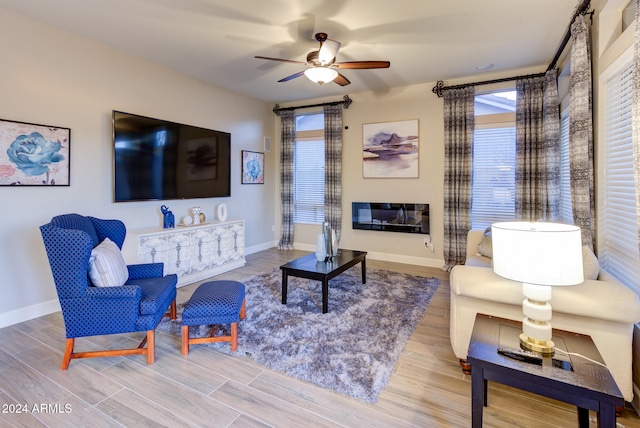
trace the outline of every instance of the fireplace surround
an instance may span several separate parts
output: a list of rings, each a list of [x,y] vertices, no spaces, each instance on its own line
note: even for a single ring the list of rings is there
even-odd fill
[[[391,203],[369,202],[352,202],[352,229],[408,233],[429,234],[429,204],[419,203]]]

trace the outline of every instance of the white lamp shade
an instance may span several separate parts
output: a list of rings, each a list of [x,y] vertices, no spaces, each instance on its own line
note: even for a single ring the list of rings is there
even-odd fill
[[[503,277],[520,282],[531,284],[554,286],[564,286],[575,285],[583,282],[583,267],[581,233],[579,227],[565,224],[541,222],[502,222],[492,224],[493,268],[495,273]]]
[[[338,72],[332,68],[322,67],[312,67],[305,70],[304,74],[313,82],[321,85],[328,82],[332,81],[338,76]]]

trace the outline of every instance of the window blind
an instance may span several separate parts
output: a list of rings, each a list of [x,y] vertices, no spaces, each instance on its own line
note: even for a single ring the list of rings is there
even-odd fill
[[[324,140],[301,140],[295,142],[294,159],[294,223],[322,223],[324,220],[324,192],[325,170]]]
[[[512,221],[515,217],[515,126],[476,129],[474,133],[473,175],[472,196],[471,224],[473,229],[483,229],[498,221]]]
[[[638,254],[637,231],[637,220],[634,185],[632,131],[632,88],[633,70],[630,60],[611,75],[605,82],[605,168],[602,190],[604,202],[600,220],[601,229],[598,245],[600,263],[607,271],[631,288],[640,291],[640,262]]]
[[[571,196],[570,171],[569,129],[569,108],[561,114],[559,143],[560,145],[560,221],[569,224],[574,224]]]

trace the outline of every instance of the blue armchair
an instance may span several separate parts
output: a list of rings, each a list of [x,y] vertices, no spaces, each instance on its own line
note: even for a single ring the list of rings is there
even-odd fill
[[[106,220],[74,214],[55,216],[51,222],[40,227],[64,319],[66,332],[66,346],[61,368],[66,371],[71,359],[138,354],[147,355],[147,364],[153,364],[155,357],[155,328],[168,309],[171,319],[176,319],[176,292],[177,276],[173,274],[164,276],[162,263],[127,265],[128,278],[123,286],[95,287],[89,275],[89,264],[92,250],[107,237],[121,249],[127,232],[124,224],[118,220]],[[122,333],[146,331],[146,336],[137,348],[74,353],[74,338]]]

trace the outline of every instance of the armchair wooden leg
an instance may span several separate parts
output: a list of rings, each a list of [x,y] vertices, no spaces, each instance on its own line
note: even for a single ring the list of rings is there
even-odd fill
[[[147,333],[147,347],[146,351],[147,355],[147,365],[148,363],[150,365],[154,363],[155,359],[155,330],[148,330]]]
[[[189,341],[189,326],[182,326],[181,330],[182,336],[182,349],[181,351],[182,355],[188,355],[189,351],[190,344]]]
[[[177,316],[176,303],[176,299],[174,299],[171,304],[170,307],[170,319],[175,320]]]
[[[68,366],[69,366],[74,347],[74,339],[72,338],[67,338],[66,340],[65,351],[61,367],[61,370],[67,370]]]

